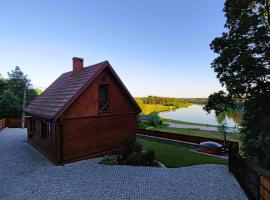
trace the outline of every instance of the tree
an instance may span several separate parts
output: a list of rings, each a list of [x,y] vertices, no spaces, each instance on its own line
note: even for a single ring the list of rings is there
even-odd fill
[[[215,110],[217,116],[228,111],[230,108],[234,107],[234,102],[230,96],[227,96],[225,92],[221,91],[219,91],[219,92],[211,94],[208,99],[207,103],[204,107],[204,111],[205,109],[209,114],[211,110]]]
[[[226,117],[226,112],[222,112],[217,115],[216,116],[216,121],[219,123],[217,124],[221,124],[225,121]]]
[[[16,117],[20,116],[21,110],[22,112],[22,107],[19,99],[15,94],[8,90],[5,90],[1,96],[0,97],[0,118],[11,117]]]
[[[18,66],[16,66],[14,70],[11,71],[11,73],[8,73],[9,78],[7,80],[7,88],[19,97],[19,98],[22,103],[23,97],[24,90],[26,86],[30,86],[31,85],[30,82],[31,82],[30,79],[27,78],[27,75],[24,75],[24,74]]]
[[[38,94],[36,95],[39,95],[44,91],[42,90],[37,88],[36,90],[35,88],[35,92]]]
[[[149,123],[152,125],[150,126],[157,127],[162,124],[162,121],[159,116],[157,112],[152,112],[153,113],[150,113]]]
[[[31,82],[18,66],[16,66],[15,69],[8,73],[9,78],[7,79],[3,78],[0,74],[0,101],[1,99],[0,117],[19,117],[22,113],[23,94],[26,86],[27,86],[26,95],[26,105],[30,103],[38,94],[39,90],[33,89],[31,87]]]
[[[28,105],[32,100],[38,96],[38,91],[35,89],[29,88],[31,89],[27,89],[26,94],[26,105]]]
[[[7,81],[3,78],[1,74],[0,75],[0,96],[4,91],[5,89],[6,91],[7,85]]]
[[[224,121],[220,123],[218,127],[219,132],[224,136],[224,147],[226,147],[227,134],[228,130],[227,123]]]
[[[244,152],[247,156],[254,156],[258,158],[264,166],[270,168],[270,88],[270,0],[226,0],[224,10],[226,18],[225,30],[220,37],[214,39],[210,45],[211,49],[219,55],[212,62],[211,66],[217,74],[217,77],[228,92],[228,95],[218,95],[227,101],[221,101],[222,103],[236,99],[245,99],[244,105],[245,109],[241,132],[243,140]],[[215,104],[211,104],[211,100],[206,107],[207,110],[216,108]]]

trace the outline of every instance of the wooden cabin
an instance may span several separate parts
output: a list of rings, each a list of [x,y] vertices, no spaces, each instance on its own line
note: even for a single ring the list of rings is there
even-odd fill
[[[56,164],[60,164],[88,158],[117,153],[123,149],[123,137],[134,136],[136,133],[136,115],[142,111],[111,66],[108,61],[103,62],[87,67],[83,67],[83,59],[74,57],[73,60],[73,70],[63,74],[58,78],[40,95],[27,106],[24,111],[27,116],[28,137],[29,143],[42,152]]]

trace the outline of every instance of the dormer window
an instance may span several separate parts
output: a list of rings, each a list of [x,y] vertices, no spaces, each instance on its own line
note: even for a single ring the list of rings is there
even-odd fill
[[[99,111],[100,113],[109,112],[109,110],[110,104],[109,99],[108,84],[101,84],[99,88]]]

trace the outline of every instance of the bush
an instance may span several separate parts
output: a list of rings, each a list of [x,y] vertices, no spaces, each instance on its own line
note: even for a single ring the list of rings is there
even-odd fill
[[[11,117],[16,117],[20,116],[22,110],[22,106],[20,100],[14,93],[9,90],[5,90],[0,96],[0,118]]]
[[[143,164],[142,159],[142,154],[138,152],[135,152],[127,156],[127,160],[128,164],[133,165],[139,165]]]
[[[142,158],[143,162],[147,165],[153,165],[155,160],[155,154],[154,150],[150,149],[151,150],[147,150],[147,151],[142,153]]]
[[[132,165],[146,165],[151,166],[155,165],[155,152],[152,150],[147,150],[149,151],[141,152],[133,152],[132,154],[128,155],[126,160],[127,164]]]
[[[148,116],[150,116],[149,121],[150,125],[156,127],[157,127],[162,124],[162,121],[158,115],[158,113],[157,112],[153,112]]]
[[[140,115],[137,115],[137,119],[136,123],[137,121],[137,126],[138,128],[142,128],[142,129],[146,128],[146,126],[142,120],[141,121]]]
[[[130,155],[135,152],[140,153],[142,151],[142,147],[140,143],[137,142],[135,137],[128,137],[124,139],[124,148],[122,156],[123,156],[123,159],[127,159],[127,156]]]
[[[124,138],[124,148],[123,153],[122,155],[114,156],[107,156],[102,159],[100,163],[100,164],[111,165],[125,164],[130,165],[143,165],[156,166],[155,158],[155,154],[154,150],[149,150],[145,152],[142,152],[142,148],[141,144],[137,141],[135,137],[129,137],[131,136]]]
[[[107,156],[105,157],[101,160],[100,164],[109,165],[118,165],[119,164],[118,157],[116,156]]]

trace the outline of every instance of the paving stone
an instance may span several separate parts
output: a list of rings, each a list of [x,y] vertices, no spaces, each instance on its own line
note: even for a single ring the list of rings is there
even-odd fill
[[[0,132],[0,199],[8,200],[49,199],[107,199],[134,200],[141,199],[154,200],[165,199],[174,200],[178,199],[189,200],[213,200],[217,199],[228,200],[246,200],[247,198],[239,185],[235,179],[228,171],[227,166],[217,165],[200,165],[188,167],[171,169],[167,168],[139,167],[127,166],[109,166],[97,164],[101,159],[91,159],[77,162],[61,166],[54,166],[48,159],[26,142],[27,138],[25,129],[5,129]]]

